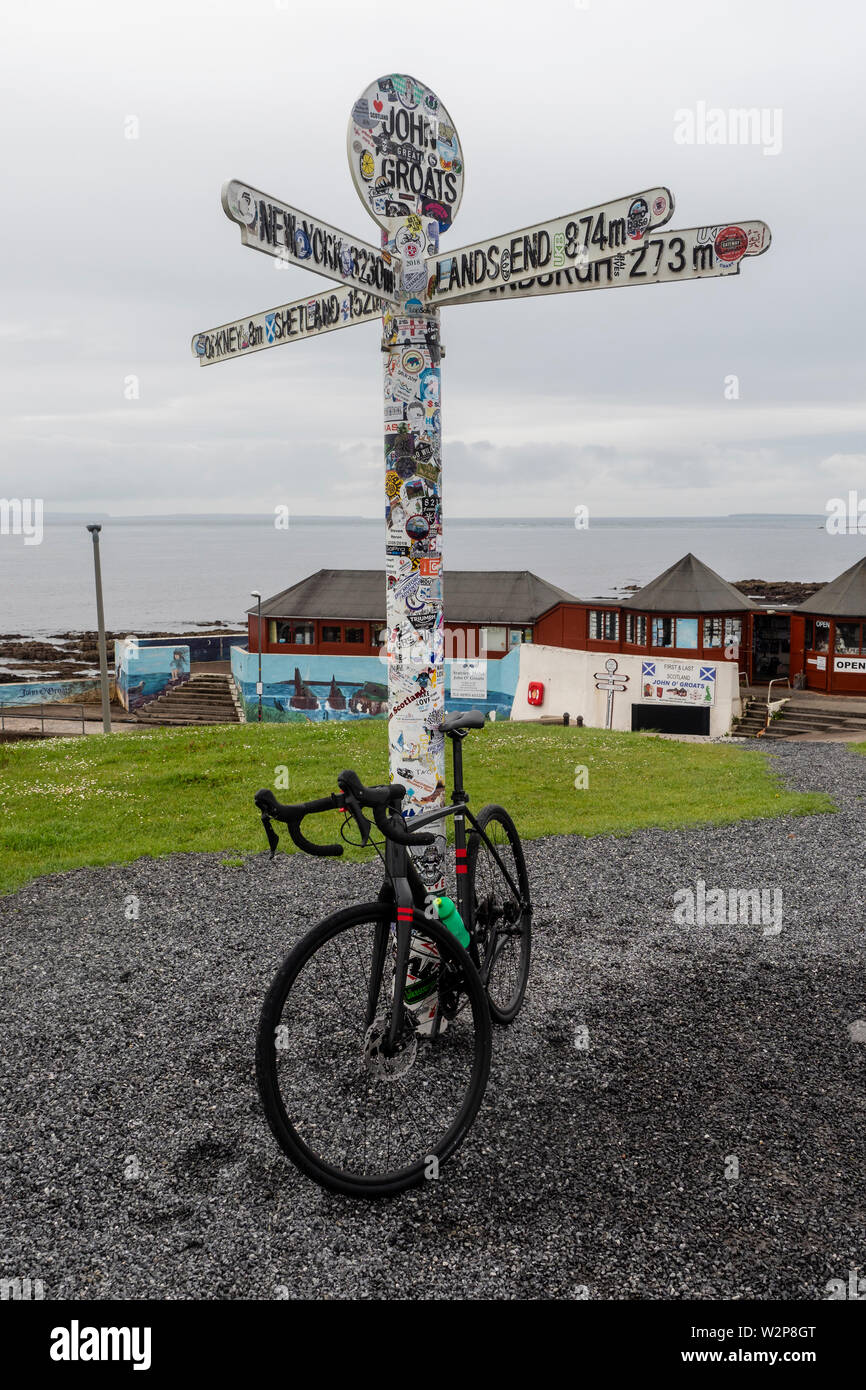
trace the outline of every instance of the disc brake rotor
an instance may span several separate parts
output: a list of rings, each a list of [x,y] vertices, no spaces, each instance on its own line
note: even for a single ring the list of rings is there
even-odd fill
[[[396,1081],[408,1072],[414,1064],[418,1050],[418,1040],[414,1026],[406,1019],[403,1036],[398,1041],[395,1051],[389,1055],[383,1050],[388,1028],[388,1021],[383,1017],[377,1017],[365,1033],[363,1053],[365,1069],[376,1079],[386,1082]]]

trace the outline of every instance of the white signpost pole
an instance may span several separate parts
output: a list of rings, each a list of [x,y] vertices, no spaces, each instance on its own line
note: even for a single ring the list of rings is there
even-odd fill
[[[747,221],[674,231],[664,230],[675,208],[671,190],[659,186],[439,256],[439,234],[451,227],[462,196],[464,156],[449,113],[431,90],[408,75],[390,74],[371,84],[353,105],[347,140],[350,169],[362,203],[381,229],[381,250],[234,179],[223,186],[223,211],[239,226],[243,244],[338,282],[344,286],[195,335],[191,349],[203,366],[383,315],[387,645],[390,776],[407,786],[407,816],[444,803],[444,738],[441,731],[445,693],[442,537],[442,475],[439,306],[620,286],[739,275],[744,259],[762,254],[770,246],[770,229],[761,221]],[[443,883],[444,837],[418,863],[430,889]],[[595,678],[608,694],[607,727],[612,721],[613,695],[627,680],[611,661]]]
[[[447,111],[432,90],[408,75],[390,75],[370,84],[355,103],[349,124],[347,146],[351,172],[362,203],[381,228],[385,262],[396,266],[395,289],[402,301],[399,309],[386,306],[383,321],[385,500],[386,532],[386,603],[390,776],[408,789],[403,808],[406,817],[445,803],[445,748],[441,727],[445,702],[445,662],[443,589],[440,325],[438,310],[427,303],[428,257],[437,254],[440,232],[450,228],[462,195],[463,163],[459,140]],[[445,835],[438,835],[434,847],[414,856],[423,880],[431,891],[444,888]]]

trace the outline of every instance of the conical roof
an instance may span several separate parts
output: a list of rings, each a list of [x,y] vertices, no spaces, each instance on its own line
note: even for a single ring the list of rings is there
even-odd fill
[[[692,554],[688,553],[623,603],[623,607],[646,611],[670,613],[722,613],[743,610],[755,610],[758,606]]]
[[[798,611],[835,617],[866,617],[866,557],[862,557],[840,575],[798,606]]]

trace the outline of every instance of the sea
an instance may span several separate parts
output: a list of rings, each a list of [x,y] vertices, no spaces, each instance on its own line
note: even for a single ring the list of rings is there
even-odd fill
[[[0,633],[36,637],[96,627],[92,548],[85,521],[101,521],[100,545],[106,624],[110,631],[187,633],[220,621],[243,626],[253,590],[272,596],[320,568],[383,568],[385,532],[382,519],[292,516],[286,529],[274,525],[274,516],[210,516],[116,517],[46,517],[40,544],[25,544],[25,537],[0,533]],[[446,596],[448,570],[529,570],[580,598],[614,597],[631,585],[643,585],[690,550],[728,580],[828,581],[866,554],[866,535],[829,535],[823,515],[761,515],[669,518],[590,517],[586,528],[575,527],[574,517],[513,519],[446,519],[443,541]]]

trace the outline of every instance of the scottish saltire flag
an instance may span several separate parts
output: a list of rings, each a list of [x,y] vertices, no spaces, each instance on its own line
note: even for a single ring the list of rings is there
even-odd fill
[[[642,675],[647,676],[654,677],[656,669],[655,662],[651,661],[642,661]]]
[[[709,666],[700,668],[699,680],[704,681],[714,681],[716,677],[716,671],[715,667]]]
[[[266,338],[269,344],[275,342],[275,315],[273,314],[266,315],[265,324]]]

